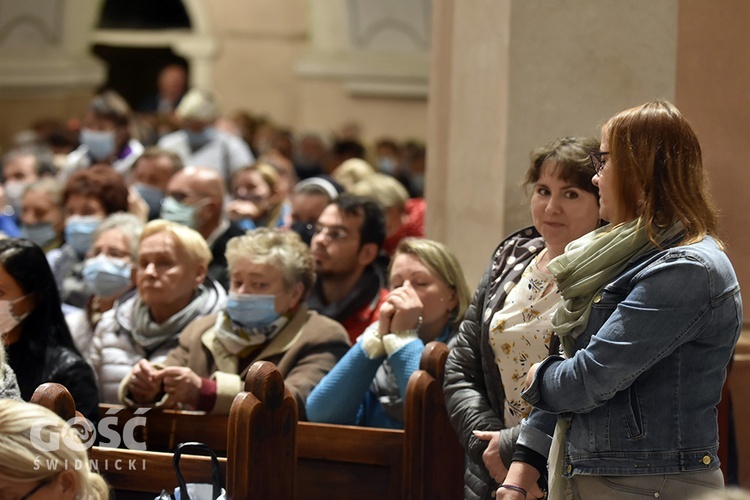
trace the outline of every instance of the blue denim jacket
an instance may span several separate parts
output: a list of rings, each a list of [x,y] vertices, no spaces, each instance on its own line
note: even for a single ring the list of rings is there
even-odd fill
[[[535,435],[549,434],[558,415],[569,420],[565,449],[564,477],[579,474],[610,475],[661,474],[715,469],[719,468],[717,410],[727,366],[741,330],[742,308],[737,277],[727,257],[710,236],[698,243],[655,252],[640,259],[596,295],[587,328],[576,341],[578,350],[572,358],[551,357],[543,362],[524,398],[542,411],[535,411],[524,426],[519,442],[540,451],[534,444]]]

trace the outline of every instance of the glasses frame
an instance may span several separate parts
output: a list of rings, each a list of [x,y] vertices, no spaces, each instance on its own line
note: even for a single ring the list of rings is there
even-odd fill
[[[316,224],[313,228],[313,237],[320,235],[328,242],[338,242],[347,240],[352,234],[345,228],[333,226],[325,226]]]
[[[607,151],[598,151],[596,152],[590,152],[589,155],[592,165],[595,171],[595,176],[600,176],[601,172],[604,168],[606,164],[606,160],[602,161],[602,157],[611,153]]]

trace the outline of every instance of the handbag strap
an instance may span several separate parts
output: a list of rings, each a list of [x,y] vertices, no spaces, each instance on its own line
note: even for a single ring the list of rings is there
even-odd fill
[[[199,452],[199,454],[208,455],[211,457],[212,472],[212,486],[213,488],[212,499],[216,499],[220,497],[223,484],[221,473],[217,456],[211,448],[203,443],[197,442],[187,442],[178,444],[173,456],[173,467],[177,477],[180,490],[180,496],[181,500],[189,500],[186,483],[180,470],[179,463],[182,453],[195,452]]]

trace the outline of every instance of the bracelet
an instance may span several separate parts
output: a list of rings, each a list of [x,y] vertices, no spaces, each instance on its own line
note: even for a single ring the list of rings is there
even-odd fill
[[[522,494],[525,499],[527,495],[527,494],[526,490],[518,486],[509,484],[501,484],[498,488],[498,489],[503,488],[511,490]]]

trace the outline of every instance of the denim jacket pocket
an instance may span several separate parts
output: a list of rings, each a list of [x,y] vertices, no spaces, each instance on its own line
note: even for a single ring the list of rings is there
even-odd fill
[[[628,437],[632,439],[638,439],[643,437],[644,433],[642,416],[640,407],[640,403],[636,384],[632,384],[627,391],[628,409],[625,413],[625,417],[628,431]]]

